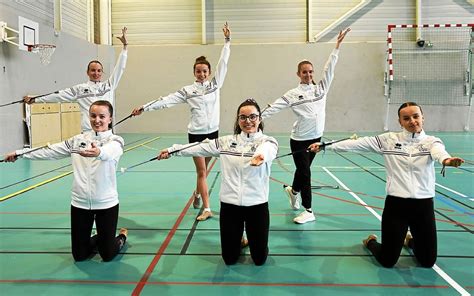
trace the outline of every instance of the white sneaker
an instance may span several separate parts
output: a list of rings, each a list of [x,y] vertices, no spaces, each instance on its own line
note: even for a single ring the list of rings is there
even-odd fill
[[[295,223],[302,224],[316,220],[315,216],[313,212],[309,212],[305,210],[296,217],[293,220]]]
[[[284,189],[288,196],[290,204],[290,207],[294,210],[298,210],[300,207],[300,203],[297,194],[293,194],[293,191],[291,186],[286,186]]]

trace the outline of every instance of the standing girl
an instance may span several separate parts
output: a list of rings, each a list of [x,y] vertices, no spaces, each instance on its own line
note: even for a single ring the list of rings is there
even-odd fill
[[[350,27],[345,30],[340,32],[337,38],[336,46],[329,58],[324,68],[323,78],[316,84],[313,80],[313,65],[308,61],[303,61],[298,64],[298,68],[297,75],[300,79],[300,83],[297,88],[292,89],[279,98],[262,113],[263,120],[286,108],[291,108],[297,117],[296,121],[293,125],[290,140],[291,152],[303,151],[312,143],[320,141],[324,130],[325,118],[326,97],[334,76],[334,71],[338,58],[339,48],[345,36],[350,31]],[[306,209],[293,219],[295,223],[303,224],[311,221],[315,221],[315,216],[312,210],[311,175],[311,165],[315,155],[314,153],[301,152],[299,153],[294,153],[293,157],[296,168],[293,179],[292,186],[284,187],[289,198],[291,207],[295,210],[300,209],[300,203],[297,195],[301,193],[302,206]]]
[[[78,102],[81,112],[81,131],[90,131],[92,128],[89,121],[89,108],[93,102],[100,100],[105,100],[110,102],[114,107],[115,93],[115,89],[117,88],[122,75],[125,69],[127,58],[127,41],[126,37],[127,27],[122,28],[122,36],[117,38],[122,42],[123,48],[112,73],[106,81],[102,83],[103,67],[100,61],[96,60],[90,61],[87,67],[87,74],[89,81],[71,87],[51,94],[34,99],[30,96],[24,96],[24,102],[30,104],[36,102],[48,103],[49,102]]]
[[[188,139],[190,143],[203,141],[205,139],[214,139],[218,137],[219,122],[220,116],[220,89],[223,85],[227,70],[228,61],[230,56],[230,36],[231,32],[226,22],[223,28],[225,40],[214,78],[209,80],[211,73],[211,65],[204,56],[197,57],[193,67],[194,76],[196,80],[193,84],[184,87],[180,90],[167,96],[150,102],[133,110],[132,115],[139,115],[146,111],[150,111],[168,108],[181,103],[186,103],[190,106],[191,114],[191,121],[188,125]],[[196,188],[192,195],[194,208],[200,208],[200,201],[202,196],[204,210],[196,219],[202,221],[206,220],[212,216],[209,199],[208,188],[206,180],[207,176],[207,167],[211,157],[195,157],[193,158],[196,169],[197,179]]]

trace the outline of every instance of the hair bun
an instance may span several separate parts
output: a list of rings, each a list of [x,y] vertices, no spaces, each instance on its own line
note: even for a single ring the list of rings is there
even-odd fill
[[[197,60],[194,61],[198,62],[207,61],[206,57],[205,56],[201,56],[195,59]]]

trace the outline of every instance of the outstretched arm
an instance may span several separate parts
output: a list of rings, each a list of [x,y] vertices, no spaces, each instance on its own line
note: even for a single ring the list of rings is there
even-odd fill
[[[164,97],[160,97],[159,99],[151,101],[141,106],[139,106],[132,110],[132,115],[135,116],[140,115],[144,112],[156,110],[173,107],[173,106],[178,104],[185,103],[187,98],[187,94],[184,88],[176,92],[168,95]]]
[[[214,78],[216,82],[218,87],[221,88],[223,85],[226,76],[229,58],[230,56],[230,40],[231,32],[228,24],[227,21],[224,25],[222,30],[224,34],[225,40],[224,46],[223,46],[218,63],[216,67],[216,70]]]

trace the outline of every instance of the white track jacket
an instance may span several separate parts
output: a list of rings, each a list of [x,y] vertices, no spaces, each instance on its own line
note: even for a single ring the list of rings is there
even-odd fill
[[[38,160],[59,159],[71,156],[74,176],[73,184],[71,193],[72,197],[71,204],[75,207],[83,209],[107,209],[119,204],[116,180],[116,170],[120,156],[123,154],[124,141],[120,136],[114,135],[110,129],[109,131],[97,133],[93,131],[86,132],[75,136],[63,142],[50,145],[45,148],[25,154],[22,157],[29,159]],[[91,143],[95,143],[100,150],[100,154],[97,158],[91,157],[83,157],[77,153],[79,150],[91,147]],[[16,150],[17,154],[26,152],[32,149]]]
[[[243,132],[241,134],[224,136],[196,146],[185,149],[176,153],[179,156],[183,156],[220,157],[221,164],[222,182],[220,190],[220,201],[239,206],[252,206],[268,202],[269,188],[269,180],[272,162],[275,158],[278,150],[278,144],[276,140],[259,132],[252,134],[247,134]],[[250,159],[257,154],[261,154],[264,158],[264,163],[259,166],[250,166]],[[190,145],[175,145],[168,149],[169,153]]]
[[[426,135],[424,131],[414,134],[404,130],[397,133],[391,132],[372,137],[365,137],[355,140],[349,140],[333,144],[327,148],[337,151],[346,151],[375,152],[384,156],[387,177],[386,184],[386,191],[388,195],[404,198],[433,198],[435,195],[435,176],[434,161],[441,163],[446,159],[451,157],[446,151],[443,142],[438,138]]]
[[[309,140],[318,138],[323,135],[325,124],[325,114],[327,94],[334,77],[334,72],[338,57],[339,49],[334,49],[330,55],[328,60],[324,68],[323,78],[316,84],[299,84],[298,87],[288,91],[281,97],[276,100],[267,108],[262,113],[262,121],[285,108],[290,108],[298,118],[293,125],[291,133],[291,139],[299,141]]]
[[[118,60],[110,77],[104,82],[94,82],[90,81],[62,90],[57,93],[51,94],[47,96],[35,99],[35,102],[76,102],[79,104],[81,112],[81,129],[84,131],[88,131],[92,130],[89,119],[89,109],[92,103],[99,100],[105,100],[110,102],[114,107],[115,90],[125,69],[127,58],[127,50],[122,50],[119,56]]]
[[[190,106],[191,116],[191,120],[187,127],[190,134],[207,134],[215,132],[219,129],[220,111],[220,89],[223,85],[227,70],[228,61],[230,56],[230,41],[226,41],[222,50],[219,61],[217,65],[215,75],[212,80],[201,83],[195,82],[191,85],[186,86],[176,92],[152,101],[142,106],[145,111],[149,111],[168,108],[181,103],[186,103]]]

